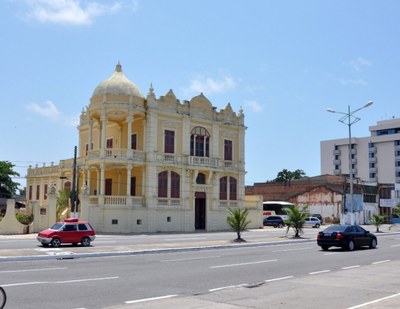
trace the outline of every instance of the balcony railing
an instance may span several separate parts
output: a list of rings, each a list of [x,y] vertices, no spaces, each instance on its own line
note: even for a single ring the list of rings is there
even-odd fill
[[[131,159],[134,161],[144,162],[145,154],[143,151],[129,149],[107,148],[109,149],[105,149],[89,150],[87,156],[89,160],[103,159],[118,161]]]

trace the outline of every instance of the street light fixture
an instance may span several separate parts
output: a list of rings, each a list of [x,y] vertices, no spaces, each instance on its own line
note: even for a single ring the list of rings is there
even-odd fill
[[[350,110],[350,105],[348,105],[348,111],[344,112],[336,111],[330,108],[327,109],[328,112],[341,114],[345,116],[339,119],[340,122],[348,126],[348,149],[349,171],[350,193],[350,207],[351,219],[350,224],[354,224],[353,218],[354,214],[354,205],[353,198],[354,194],[353,187],[353,177],[351,157],[352,144],[351,141],[351,125],[352,125],[362,119],[353,115],[362,109],[366,108],[372,105],[374,103],[370,100],[368,103],[361,107],[353,111]]]

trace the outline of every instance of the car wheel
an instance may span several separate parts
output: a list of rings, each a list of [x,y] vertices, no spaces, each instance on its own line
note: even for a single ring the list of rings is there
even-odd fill
[[[321,246],[321,247],[323,251],[327,251],[329,248],[329,246]]]
[[[283,224],[281,223],[279,223],[278,227],[281,228],[283,227]]]
[[[320,226],[320,224],[316,224],[315,227],[315,228],[319,228]]]
[[[84,237],[81,242],[82,246],[87,247],[88,245],[89,247],[91,242],[89,237]]]
[[[368,246],[372,249],[375,249],[377,245],[377,241],[374,237],[371,241],[370,245]]]
[[[59,247],[61,244],[61,242],[59,238],[53,238],[50,243],[51,243],[52,247]]]
[[[349,240],[347,245],[347,249],[350,251],[353,251],[355,247],[354,241],[353,240]]]
[[[277,228],[277,225],[273,225],[274,228]]]

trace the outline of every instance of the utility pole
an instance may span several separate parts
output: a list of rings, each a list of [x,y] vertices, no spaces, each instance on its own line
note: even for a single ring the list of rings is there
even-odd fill
[[[75,146],[74,151],[73,171],[72,187],[71,198],[71,217],[73,218],[75,217],[76,205],[76,186],[75,182],[76,178],[76,164],[77,150],[77,146]]]

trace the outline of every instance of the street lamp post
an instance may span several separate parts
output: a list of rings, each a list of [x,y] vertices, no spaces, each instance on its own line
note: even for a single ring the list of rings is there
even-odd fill
[[[372,105],[374,102],[370,101],[360,108],[353,111],[352,112],[349,104],[347,112],[342,112],[336,111],[330,108],[327,109],[328,112],[341,114],[345,116],[339,119],[340,122],[348,126],[348,149],[349,171],[350,193],[350,206],[351,220],[350,224],[354,224],[353,218],[354,214],[354,205],[353,198],[354,194],[353,187],[353,179],[352,162],[352,158],[351,151],[352,153],[351,130],[351,126],[355,123],[362,119],[353,115],[362,109],[366,108]]]

